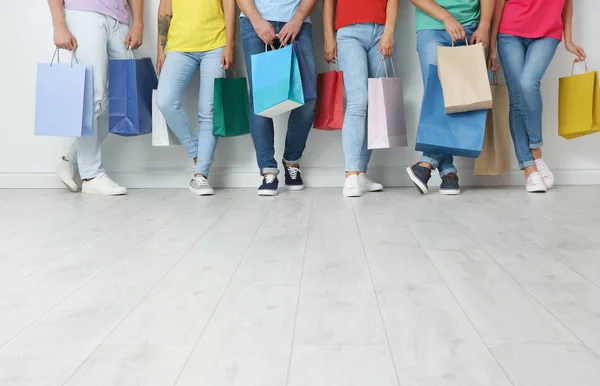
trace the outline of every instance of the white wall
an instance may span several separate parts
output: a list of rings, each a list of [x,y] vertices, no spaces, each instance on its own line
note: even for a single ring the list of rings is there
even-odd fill
[[[65,152],[71,139],[40,137],[33,136],[36,63],[49,61],[53,52],[51,19],[45,0],[4,0],[3,5],[5,15],[10,15],[0,25],[2,48],[0,70],[0,187],[61,187],[52,173],[52,162]],[[555,171],[558,183],[565,184],[599,183],[600,177],[600,135],[567,141],[557,136],[557,102],[558,78],[570,72],[571,58],[561,46],[544,80],[543,91],[545,104],[544,121],[545,146],[544,151],[547,162]],[[129,187],[185,187],[191,171],[191,166],[182,148],[152,148],[149,136],[134,138],[123,138],[111,135],[104,144],[104,162],[109,173]],[[417,153],[413,150],[422,90],[422,83],[415,46],[413,7],[408,0],[402,0],[397,31],[397,46],[394,58],[398,75],[403,81],[409,136],[409,148],[376,151],[371,161],[371,175],[387,185],[409,185],[403,169],[416,160]],[[301,163],[308,183],[314,186],[341,186],[343,179],[343,158],[340,133],[321,132],[315,129],[311,134],[304,157]],[[259,180],[250,136],[221,140],[213,168],[213,183],[222,186],[256,186]],[[600,2],[596,0],[575,0],[574,35],[576,42],[587,50],[589,69],[600,69],[600,46],[597,42],[600,31]],[[472,160],[459,159],[457,163],[462,181],[467,184],[521,184],[521,177],[517,168],[501,177],[476,178],[472,176]],[[155,57],[157,0],[146,0],[145,43],[141,49],[141,55]],[[320,72],[328,68],[322,58],[321,2],[313,13],[315,46]],[[198,78],[190,84],[186,93],[186,108],[192,118],[197,100]],[[286,120],[278,120],[276,125],[277,159],[281,159]],[[239,69],[238,73],[245,73],[240,43],[237,47]]]

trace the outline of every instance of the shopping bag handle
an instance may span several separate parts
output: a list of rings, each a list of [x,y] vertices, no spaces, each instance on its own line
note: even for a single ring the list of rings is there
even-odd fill
[[[52,66],[55,58],[57,59],[57,63],[60,63],[60,49],[57,47],[54,52],[50,65],[51,68]],[[71,67],[73,67],[73,60],[75,60],[76,64],[79,64],[78,60],[76,56],[76,50],[73,50],[71,54]]]
[[[498,78],[497,71],[493,71],[492,74],[492,85],[498,85]]]
[[[381,68],[381,64],[383,63],[384,65],[384,69],[386,77],[388,77],[387,67],[385,64],[385,59],[386,59],[383,55],[382,57],[378,67],[375,77],[378,77],[379,72]],[[393,64],[393,60],[390,59],[390,62],[392,67],[394,78],[398,77],[396,75],[395,69]]]
[[[268,47],[271,47],[272,50],[276,50],[276,49],[273,44],[269,43],[270,44],[265,43],[265,52],[269,51],[268,50]],[[280,48],[282,48],[281,46]]]
[[[579,62],[575,59],[572,64],[572,68],[571,75],[574,75],[575,67],[576,64],[581,62]],[[588,69],[587,62],[584,60],[582,63],[585,65],[585,71],[586,73],[589,72]]]
[[[223,78],[227,78],[227,73],[225,68],[221,65],[221,67],[223,71]],[[237,74],[236,67],[233,67],[233,72],[234,78],[237,78]]]
[[[466,46],[469,46],[470,45],[468,39],[465,39]],[[452,47],[455,47],[455,42],[453,39],[452,43]]]

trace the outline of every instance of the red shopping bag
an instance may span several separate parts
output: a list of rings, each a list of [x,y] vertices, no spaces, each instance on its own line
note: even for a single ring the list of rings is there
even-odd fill
[[[344,116],[343,103],[343,76],[341,71],[330,71],[318,75],[317,86],[317,97],[316,116],[314,124],[314,128],[322,130],[341,130]]]

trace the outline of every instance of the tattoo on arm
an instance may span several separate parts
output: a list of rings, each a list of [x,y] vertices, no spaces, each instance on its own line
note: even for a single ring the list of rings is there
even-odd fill
[[[167,43],[167,38],[170,25],[170,20],[171,22],[172,15],[168,14],[163,14],[165,15],[159,15],[158,20],[158,28],[159,42],[160,46],[164,49],[166,47]]]

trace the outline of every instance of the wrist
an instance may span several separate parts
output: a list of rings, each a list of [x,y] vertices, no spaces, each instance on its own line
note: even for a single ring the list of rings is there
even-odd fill
[[[395,29],[392,25],[392,27],[385,26],[384,29],[383,34],[389,36],[393,36],[395,31]]]
[[[491,23],[488,21],[481,21],[478,27],[478,29],[483,29],[481,28],[488,30],[490,29]]]

